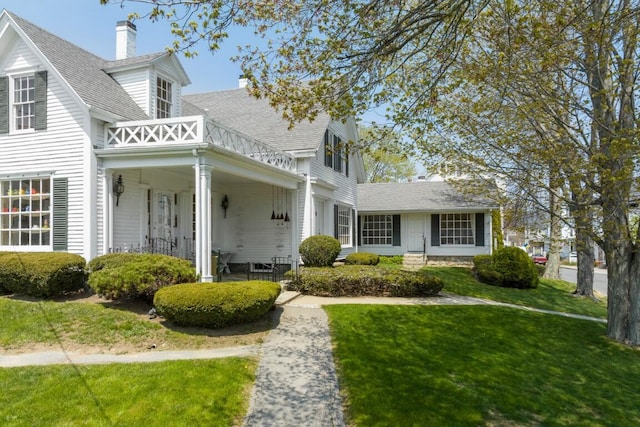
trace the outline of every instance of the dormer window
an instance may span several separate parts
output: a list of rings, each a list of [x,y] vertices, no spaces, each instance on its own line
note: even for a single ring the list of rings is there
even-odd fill
[[[158,77],[157,80],[156,112],[156,119],[171,118],[172,102],[172,84],[168,81]]]

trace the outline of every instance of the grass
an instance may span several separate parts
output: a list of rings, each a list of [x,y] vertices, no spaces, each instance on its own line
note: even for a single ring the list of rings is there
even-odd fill
[[[487,299],[507,303],[522,305],[535,308],[565,312],[606,319],[607,313],[606,299],[596,302],[589,298],[572,295],[575,285],[559,280],[553,280],[541,279],[539,286],[535,289],[521,289],[505,288],[483,284],[477,281],[473,276],[471,269],[462,267],[426,267],[425,270],[441,279],[445,282],[444,292]]]
[[[457,426],[496,425],[544,425],[627,426],[640,424],[640,388],[640,353],[636,350],[622,346],[606,338],[606,324],[496,306],[377,306],[337,305],[327,307],[341,386],[348,404],[347,415],[351,425],[366,426],[400,425],[405,426],[440,425]]]
[[[262,321],[240,327],[217,331],[201,329],[171,328],[157,322],[152,322],[137,314],[117,306],[93,303],[42,301],[23,301],[0,297],[0,318],[4,321],[0,330],[0,348],[10,351],[18,351],[23,348],[42,347],[62,347],[68,349],[83,347],[93,347],[102,351],[121,352],[146,350],[149,345],[154,344],[160,349],[179,349],[212,348],[224,346],[252,344],[260,340],[270,326],[267,319]]]
[[[37,367],[0,369],[0,424],[4,426],[156,426],[189,426],[193,425],[224,426],[239,425],[247,409],[249,387],[253,384],[257,363],[252,359],[230,358],[221,360],[180,361],[140,364],[87,365],[81,366],[62,365]]]

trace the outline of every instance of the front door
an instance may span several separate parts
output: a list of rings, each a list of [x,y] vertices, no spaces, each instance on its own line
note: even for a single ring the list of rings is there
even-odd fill
[[[422,253],[424,249],[424,241],[426,229],[426,218],[425,214],[409,214],[407,217],[407,248],[408,252],[417,252]]]
[[[158,191],[156,193],[154,222],[154,237],[165,242],[172,242],[175,235],[178,222],[175,199],[175,195],[172,193],[162,191]]]

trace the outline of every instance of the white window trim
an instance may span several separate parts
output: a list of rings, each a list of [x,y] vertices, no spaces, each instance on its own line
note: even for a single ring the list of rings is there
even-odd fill
[[[338,221],[337,227],[338,231],[338,239],[341,243],[341,247],[353,247],[353,236],[352,211],[351,207],[346,206],[342,205],[338,205],[338,213],[337,217]],[[344,243],[341,241],[341,237],[347,237],[348,242]],[[347,224],[341,224],[340,218],[347,220]],[[347,230],[347,234],[341,234],[341,228]]]
[[[175,99],[174,88],[175,84],[173,80],[164,76],[160,74],[156,74],[156,76],[153,88],[154,88],[154,107],[155,105],[154,114],[155,118],[159,120],[158,113],[159,99],[167,103],[167,100],[158,97],[158,90],[159,84],[158,80],[162,80],[162,81],[167,83],[171,86],[169,91],[167,92],[170,98],[168,102],[169,106],[168,117],[162,117],[165,118],[170,118],[174,117],[175,113]]]
[[[384,246],[393,247],[393,215],[389,214],[366,214],[361,216],[361,220],[362,224],[361,229],[361,234],[360,238],[362,243],[361,246]],[[368,217],[388,217],[388,219],[385,219],[384,223],[390,225],[390,227],[384,229],[385,232],[390,231],[390,235],[382,237],[381,236],[367,237],[363,235],[368,230],[364,228],[367,223],[366,218]],[[388,240],[388,243],[367,243],[366,240],[371,239],[383,239]],[[375,221],[379,223],[382,223],[382,221]],[[382,229],[376,230],[381,231]]]
[[[30,70],[32,69],[18,72],[8,73],[7,76],[9,79],[9,112],[8,110],[9,130],[9,134],[18,134],[31,133],[35,132],[35,76],[36,70]],[[16,79],[24,78],[25,77],[32,77],[34,80],[34,98],[32,102],[34,110],[34,115],[32,123],[32,127],[24,129],[16,129],[16,118],[15,107],[16,103],[15,98],[15,83]]]

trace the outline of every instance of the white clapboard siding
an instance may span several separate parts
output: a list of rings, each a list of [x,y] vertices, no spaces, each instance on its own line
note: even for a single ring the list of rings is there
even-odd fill
[[[112,76],[123,88],[136,103],[146,114],[151,116],[150,112],[153,111],[150,102],[150,92],[151,88],[155,88],[155,82],[153,87],[149,85],[150,75],[149,70],[143,69],[139,69],[125,72],[113,73]]]

